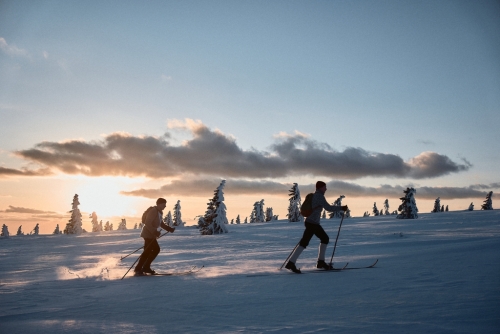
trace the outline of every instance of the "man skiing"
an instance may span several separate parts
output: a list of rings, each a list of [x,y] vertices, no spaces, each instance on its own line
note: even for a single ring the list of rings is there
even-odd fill
[[[155,270],[151,269],[151,264],[160,252],[160,248],[156,239],[161,235],[160,231],[160,227],[169,232],[173,233],[176,229],[166,225],[163,221],[162,214],[167,202],[164,198],[158,198],[155,207],[150,207],[143,216],[143,225],[140,237],[144,238],[144,249],[134,270],[135,276],[140,276],[146,274],[155,274]]]
[[[305,219],[305,230],[297,248],[293,252],[288,262],[285,267],[295,273],[301,273],[300,269],[297,268],[295,264],[299,256],[308,245],[313,235],[316,235],[320,240],[317,264],[316,267],[328,270],[334,269],[330,264],[325,263],[325,254],[329,238],[328,236],[320,224],[320,216],[323,209],[324,209],[330,212],[341,211],[348,211],[348,206],[331,206],[326,200],[324,195],[327,189],[325,183],[319,180],[316,184],[316,191],[313,195],[312,200],[312,213]]]

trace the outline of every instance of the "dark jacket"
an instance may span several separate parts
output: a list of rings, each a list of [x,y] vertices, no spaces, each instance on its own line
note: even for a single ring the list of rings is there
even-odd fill
[[[313,213],[310,216],[306,218],[306,222],[319,225],[322,211],[324,209],[330,212],[340,211],[342,206],[337,206],[331,205],[327,202],[324,195],[321,191],[317,190],[313,195],[312,202]]]

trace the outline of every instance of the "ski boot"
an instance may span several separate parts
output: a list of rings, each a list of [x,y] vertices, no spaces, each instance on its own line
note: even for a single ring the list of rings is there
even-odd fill
[[[316,268],[321,269],[329,270],[333,270],[334,269],[332,265],[331,264],[327,264],[324,260],[318,260],[316,266]]]
[[[299,274],[301,273],[300,269],[296,268],[295,263],[294,263],[290,261],[288,261],[288,262],[285,266],[285,268],[290,270],[295,273]]]

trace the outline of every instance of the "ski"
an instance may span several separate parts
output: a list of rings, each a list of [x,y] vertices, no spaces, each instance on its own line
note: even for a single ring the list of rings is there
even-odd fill
[[[140,276],[137,277],[148,276],[177,276],[188,275],[193,274],[198,272],[204,268],[204,265],[200,267],[194,266],[190,269],[186,271],[180,272],[161,273],[147,274]]]
[[[347,267],[342,270],[349,270],[362,269],[366,269],[376,267],[374,266],[378,263],[378,259],[376,259],[374,263],[368,266],[362,267]]]

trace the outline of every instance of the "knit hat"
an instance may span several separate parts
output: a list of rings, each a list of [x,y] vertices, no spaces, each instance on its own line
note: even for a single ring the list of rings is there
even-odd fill
[[[316,184],[316,189],[319,189],[325,186],[327,186],[325,185],[327,184],[322,181],[317,181]]]

